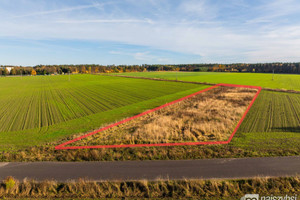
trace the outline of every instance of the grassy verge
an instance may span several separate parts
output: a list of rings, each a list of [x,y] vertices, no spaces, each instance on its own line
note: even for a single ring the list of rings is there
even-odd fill
[[[103,149],[70,150],[54,150],[54,146],[33,147],[16,153],[4,152],[0,155],[0,161],[114,161],[137,160],[170,160],[193,159],[220,158],[256,157],[285,156],[294,156],[299,155],[300,150],[299,143],[299,137],[298,140],[294,141],[292,145],[281,148],[277,143],[277,148],[272,145],[263,144],[262,148],[257,148],[258,144],[251,146],[239,146],[233,142],[228,145],[193,146],[158,147],[145,147],[125,148]]]
[[[275,195],[295,195],[300,194],[300,181],[299,177],[287,177],[285,178],[261,178],[238,180],[192,180],[164,181],[160,180],[156,181],[140,181],[118,182],[95,182],[83,180],[79,180],[75,182],[64,183],[60,183],[53,181],[38,182],[25,180],[21,182],[8,177],[0,186],[0,198],[73,198],[130,198],[151,198],[156,199],[160,198],[195,199],[239,199],[246,194]]]

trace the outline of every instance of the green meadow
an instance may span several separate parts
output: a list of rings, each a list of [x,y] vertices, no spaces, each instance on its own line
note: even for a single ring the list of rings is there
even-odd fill
[[[195,159],[206,158],[293,155],[299,155],[300,149],[300,95],[283,92],[262,91],[229,145],[137,148],[66,151],[54,151],[54,146],[73,138],[73,136],[93,130],[163,104],[208,87],[204,85],[174,82],[96,75],[72,75],[69,82],[69,76],[56,76],[4,77],[0,77],[0,150],[11,154],[0,154],[0,159],[5,161],[18,160],[63,160],[67,161],[94,160],[136,160],[169,159]],[[206,82],[224,82],[235,84],[256,85],[272,88],[266,83],[284,85],[284,89],[297,89],[297,75],[274,75],[274,82],[259,77],[255,83],[253,76],[269,77],[269,74],[249,74],[197,73],[179,72],[177,75],[179,80]],[[159,75],[163,78],[174,79],[175,72],[149,73],[129,73],[125,75]],[[239,78],[241,84],[236,79],[231,80],[226,76],[235,76],[237,79],[239,75],[243,77],[248,76],[253,78],[247,79]],[[18,151],[25,151],[25,157],[20,157]],[[290,80],[290,84],[286,84],[287,80]],[[31,150],[36,145],[37,149]],[[284,80],[278,81],[279,77]],[[219,79],[211,77],[221,77]]]
[[[69,82],[69,76],[41,76],[19,77],[0,77],[0,150],[11,150],[43,144],[43,143],[55,141],[66,136],[89,131],[96,129],[104,125],[139,113],[208,87],[203,85],[167,82],[162,82],[147,80],[130,79],[118,77],[113,77],[89,75],[72,75]]]
[[[257,151],[267,149],[276,151],[281,150],[293,150],[299,153],[300,145],[300,95],[298,94],[283,93],[266,91],[262,91],[253,105],[232,141],[232,145],[238,147],[254,149]]]
[[[210,72],[137,72],[135,73],[119,73],[119,75],[133,76],[140,77],[157,78],[173,80],[177,80],[186,81],[200,82],[215,83],[223,83],[236,84],[247,85],[260,86],[266,88],[279,89],[296,90],[300,91],[300,75],[277,74],[273,74],[253,73],[232,73]]]

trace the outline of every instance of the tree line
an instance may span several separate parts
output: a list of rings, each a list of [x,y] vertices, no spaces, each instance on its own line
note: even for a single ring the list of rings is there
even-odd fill
[[[276,73],[300,74],[300,63],[264,63],[250,64],[238,63],[236,64],[189,64],[167,65],[154,65],[156,64],[149,65],[145,64],[141,65],[96,65],[97,64],[89,65],[90,64],[84,65],[37,65],[32,67],[14,66],[0,66],[0,75],[39,75],[62,74],[70,73],[74,74],[81,73],[81,74],[88,73],[110,73],[133,72],[158,71],[191,71],[214,72],[241,72],[264,73],[272,73],[273,71]]]

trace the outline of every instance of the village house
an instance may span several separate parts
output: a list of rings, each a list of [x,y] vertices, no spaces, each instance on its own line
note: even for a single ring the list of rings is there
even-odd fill
[[[6,68],[10,74],[10,71],[14,68],[12,67],[1,67],[3,70]]]

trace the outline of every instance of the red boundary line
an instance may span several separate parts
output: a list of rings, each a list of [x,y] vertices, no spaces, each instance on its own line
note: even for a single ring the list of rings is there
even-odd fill
[[[217,84],[213,86],[202,90],[184,97],[171,102],[165,104],[155,108],[125,119],[116,123],[107,126],[87,134],[66,142],[55,147],[56,150],[71,149],[85,149],[106,148],[114,148],[135,147],[139,147],[162,146],[172,146],[195,145],[203,145],[222,144],[226,144],[230,143],[230,142],[240,126],[259,94],[262,88],[257,86],[238,85],[230,84],[226,84],[220,83],[222,84]],[[66,147],[66,145],[73,143],[87,137],[91,136],[100,132],[119,125],[134,119],[163,108],[184,100],[199,94],[213,89],[219,87],[219,86],[236,87],[249,88],[258,89],[257,93],[256,94],[250,103],[231,135],[227,141],[222,141],[200,142],[194,142],[172,143],[168,143],[146,144],[135,144],[115,145],[108,145],[86,146],[72,146]]]

